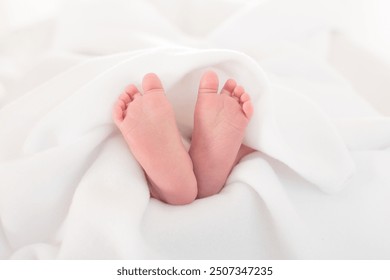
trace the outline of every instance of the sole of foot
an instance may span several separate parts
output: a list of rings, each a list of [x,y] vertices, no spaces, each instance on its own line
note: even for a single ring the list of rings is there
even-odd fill
[[[200,82],[197,101],[194,115],[194,126],[189,153],[193,162],[195,175],[198,183],[198,199],[216,194],[222,189],[233,166],[237,161],[238,153],[241,147],[246,128],[253,114],[253,107],[249,95],[242,86],[238,85],[234,79],[228,79],[219,92],[219,80],[215,72],[208,70],[202,77]]]
[[[142,84],[143,93],[133,84],[129,85],[119,97],[113,109],[113,118],[115,123],[121,132],[132,153],[144,170],[150,184],[150,191],[152,196],[167,203],[176,205],[187,204],[193,201],[197,195],[197,184],[193,169],[192,161],[184,146],[178,129],[176,124],[174,112],[165,95],[161,81],[156,74],[150,73],[144,76]]]

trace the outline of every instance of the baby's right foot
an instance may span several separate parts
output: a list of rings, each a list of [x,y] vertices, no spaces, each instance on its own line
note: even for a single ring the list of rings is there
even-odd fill
[[[237,86],[236,82],[231,79],[226,82],[220,94],[218,94],[218,77],[214,72],[210,71],[204,74],[200,82],[198,97],[195,109],[194,126],[190,150],[190,155],[194,165],[194,171],[198,184],[198,197],[200,198],[209,196],[217,193],[222,189],[231,170],[237,158],[248,152],[244,149],[242,155],[238,155],[247,125],[253,113],[253,107],[248,94],[244,90],[241,86]]]
[[[191,202],[196,198],[197,192],[197,184],[193,169],[192,161],[184,147],[180,134],[175,121],[174,112],[165,95],[159,78],[154,74],[146,74],[142,84],[144,92],[143,96],[134,85],[130,85],[126,90],[119,98],[114,109],[113,114],[114,121],[120,130],[130,149],[133,154],[145,171],[151,185],[151,192],[153,196],[170,204],[186,204]]]

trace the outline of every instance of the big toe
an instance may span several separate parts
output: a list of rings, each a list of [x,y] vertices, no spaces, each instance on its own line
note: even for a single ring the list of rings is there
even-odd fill
[[[164,90],[161,82],[157,75],[153,73],[149,73],[145,75],[142,82],[142,87],[145,94],[152,93],[164,93]]]
[[[212,71],[206,71],[208,72],[204,73],[200,81],[199,89],[199,93],[210,94],[215,94],[218,92],[219,82],[218,77],[216,73]]]

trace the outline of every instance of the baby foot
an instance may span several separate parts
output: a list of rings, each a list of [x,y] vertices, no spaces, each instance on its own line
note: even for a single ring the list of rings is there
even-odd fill
[[[113,113],[114,122],[120,130],[132,153],[144,170],[150,183],[151,192],[152,196],[171,204],[186,204],[191,202],[196,198],[197,192],[197,185],[195,176],[193,172],[193,167],[192,162],[182,142],[180,134],[175,121],[174,112],[166,97],[161,83],[158,77],[154,74],[150,73],[145,76],[142,83],[144,94],[141,94],[139,90],[133,85],[128,86],[125,91],[119,98],[114,108]]]
[[[198,197],[200,198],[209,196],[217,193],[222,189],[238,155],[247,125],[253,113],[253,107],[249,96],[245,91],[243,87],[237,85],[235,81],[231,79],[227,80],[219,95],[218,90],[219,83],[217,75],[213,71],[208,71],[201,78],[197,101],[195,109],[194,124],[191,146],[189,152],[193,162],[195,175],[198,183]]]

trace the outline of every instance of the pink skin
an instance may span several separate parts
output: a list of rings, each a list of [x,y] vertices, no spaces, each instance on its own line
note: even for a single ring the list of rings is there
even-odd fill
[[[227,178],[235,164],[244,156],[254,150],[242,145],[242,142],[246,128],[253,113],[253,107],[249,95],[245,92],[244,88],[236,84],[235,80],[228,79],[218,95],[219,80],[216,74],[211,71],[207,71],[201,79],[195,111],[194,122],[191,145],[189,152],[194,166],[194,172],[197,180],[198,192],[198,198],[201,198],[213,195],[220,192],[225,183]]]
[[[145,76],[142,83],[144,95],[133,85],[129,85],[116,102],[113,112],[113,116],[115,123],[121,132],[131,151],[146,173],[149,182],[151,195],[156,198],[167,203],[176,205],[189,204],[197,198],[206,197],[217,193],[221,190],[232,168],[244,156],[252,152],[251,148],[241,145],[245,130],[253,111],[249,96],[234,80],[228,80],[222,90],[218,95],[218,78],[214,72],[209,71],[205,73],[201,80],[195,114],[195,120],[191,146],[189,153],[185,150],[175,119],[173,110],[166,97],[161,82],[155,74],[150,73]]]
[[[147,74],[144,78],[142,84],[144,94],[141,94],[139,90],[133,85],[128,86],[117,102],[114,109],[113,116],[116,124],[121,132],[131,151],[146,173],[150,184],[150,189],[152,196],[165,202],[171,204],[187,204],[193,201],[197,195],[197,185],[195,176],[193,172],[193,164],[184,146],[178,129],[175,121],[174,112],[166,97],[161,83],[158,77],[154,74]]]

